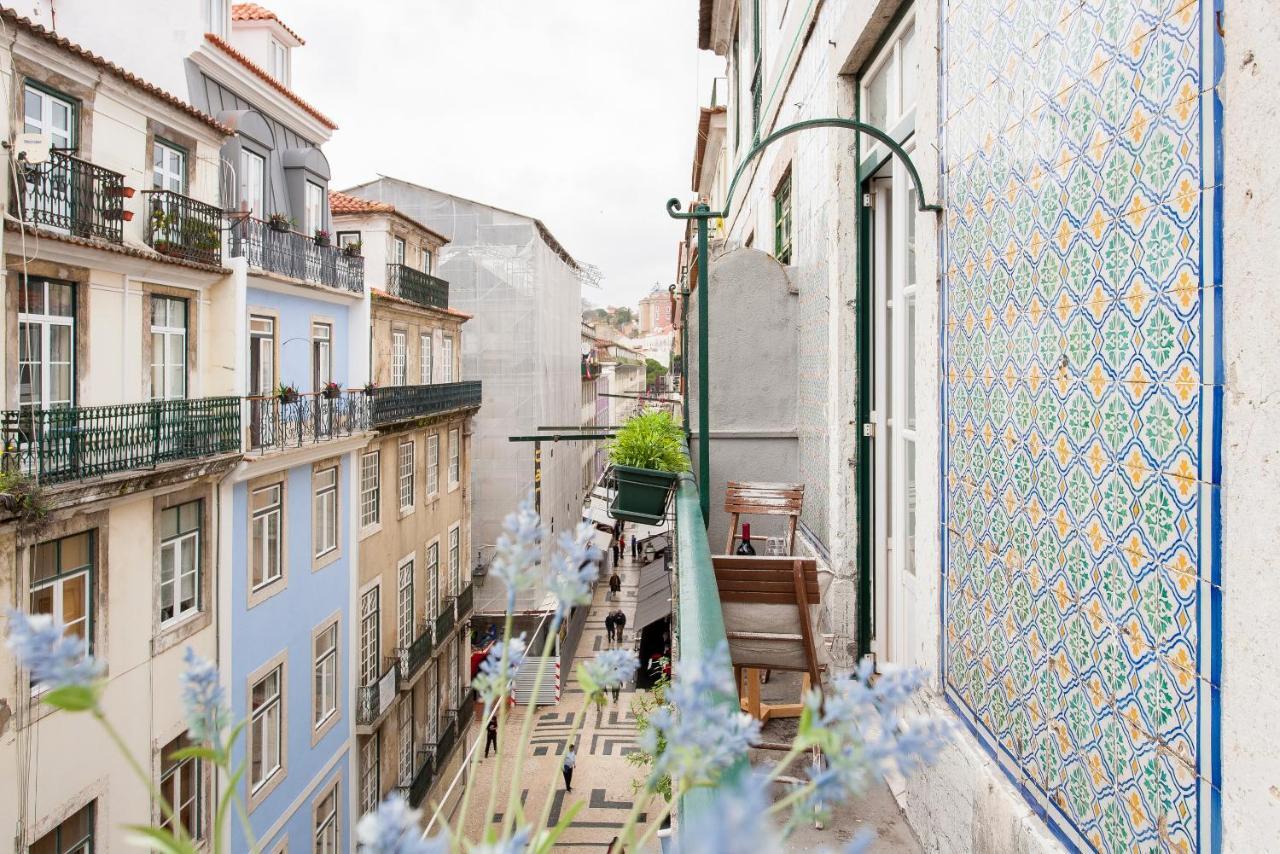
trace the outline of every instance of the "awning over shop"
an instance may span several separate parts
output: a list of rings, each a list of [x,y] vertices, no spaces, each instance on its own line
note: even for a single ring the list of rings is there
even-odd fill
[[[672,606],[671,599],[670,573],[666,571],[666,562],[662,558],[651,562],[641,569],[634,620],[634,628],[638,631],[649,625],[670,615]]]
[[[593,545],[603,553],[607,551],[610,547],[612,542],[613,534],[597,530],[592,534],[591,541]]]

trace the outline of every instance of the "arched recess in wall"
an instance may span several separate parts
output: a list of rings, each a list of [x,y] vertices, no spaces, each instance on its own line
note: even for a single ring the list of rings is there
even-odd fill
[[[236,132],[223,146],[221,154],[223,162],[231,168],[223,170],[221,194],[225,207],[237,209],[248,199],[242,198],[243,175],[245,159],[243,153],[247,152],[260,158],[265,165],[263,172],[263,209],[253,211],[254,216],[264,219],[273,211],[266,209],[281,203],[273,192],[271,154],[275,148],[275,135],[268,119],[255,109],[246,109],[220,112],[216,119]]]

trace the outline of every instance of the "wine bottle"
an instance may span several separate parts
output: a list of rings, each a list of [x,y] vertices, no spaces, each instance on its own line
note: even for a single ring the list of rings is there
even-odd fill
[[[739,555],[754,555],[757,553],[751,543],[750,523],[743,523],[741,541],[737,548],[735,553]]]

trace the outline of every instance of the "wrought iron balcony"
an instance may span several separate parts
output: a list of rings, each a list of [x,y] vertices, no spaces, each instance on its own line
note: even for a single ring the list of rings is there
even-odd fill
[[[426,307],[448,309],[449,291],[448,282],[424,272],[400,263],[391,263],[387,265],[386,280],[386,289],[389,294]]]
[[[358,294],[364,292],[364,259],[357,255],[349,255],[342,249],[326,243],[322,244],[312,237],[247,216],[230,228],[229,256],[246,258],[251,266],[274,273]]]
[[[6,469],[37,477],[45,484],[61,483],[139,469],[153,469],[162,464],[183,460],[196,460],[240,450],[240,399],[236,397],[211,397],[101,406],[40,408],[29,407],[1,412],[0,432],[3,442],[3,464]]]
[[[441,721],[435,756],[437,767],[443,766],[456,742],[459,728],[458,715],[456,710],[447,710],[441,713]]]
[[[379,427],[409,421],[459,409],[481,406],[482,383],[477,380],[426,385],[377,387],[373,391],[372,424]]]
[[[435,778],[435,745],[425,745],[417,748],[417,769],[408,788],[407,799],[411,807],[417,808],[424,800]]]
[[[474,589],[473,584],[468,584],[458,595],[456,599],[457,622],[461,623],[467,619],[473,609]]]
[[[305,446],[345,437],[370,429],[370,397],[364,390],[348,390],[332,395],[323,392],[291,395],[272,394],[245,398],[248,425],[247,450],[265,452]]]
[[[122,243],[122,224],[124,220],[124,176],[62,151],[51,150],[47,161],[37,165],[25,165],[21,171],[22,183],[15,187],[14,209],[17,215],[26,222],[49,227],[75,236],[100,238],[115,243]]]
[[[435,645],[439,647],[455,624],[454,597],[444,597],[440,604],[440,610],[435,619]]]
[[[433,647],[433,626],[429,624],[419,624],[417,636],[410,646],[397,649],[397,655],[400,661],[400,677],[403,688],[407,688],[408,684],[427,661],[431,658]]]
[[[359,687],[357,691],[357,704],[356,725],[367,728],[375,726],[382,716],[390,709],[397,690],[399,667],[399,659],[393,656],[386,659],[386,667],[372,684]]]
[[[223,212],[220,208],[172,191],[152,190],[143,192],[148,201],[145,237],[147,244],[162,254],[204,264],[221,265]]]

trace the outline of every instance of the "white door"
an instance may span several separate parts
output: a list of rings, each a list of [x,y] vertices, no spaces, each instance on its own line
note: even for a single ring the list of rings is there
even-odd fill
[[[874,426],[873,484],[874,578],[874,624],[872,648],[881,667],[920,664],[916,627],[918,601],[915,543],[916,516],[917,412],[915,367],[917,286],[915,247],[916,194],[905,169],[896,158],[882,168],[871,183],[873,230],[873,376],[872,422]]]

